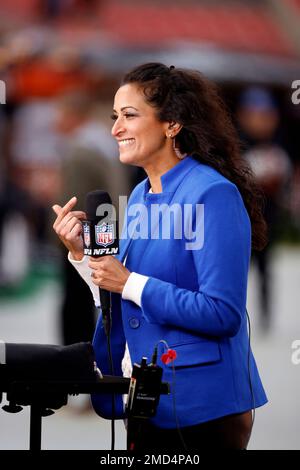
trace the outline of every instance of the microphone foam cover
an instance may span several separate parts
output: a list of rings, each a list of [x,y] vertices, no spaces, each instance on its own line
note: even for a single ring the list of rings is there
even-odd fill
[[[105,191],[100,190],[96,190],[88,193],[86,197],[86,211],[87,219],[90,220],[95,220],[99,218],[96,214],[97,212],[98,207],[103,204],[112,204],[112,201],[110,195]]]

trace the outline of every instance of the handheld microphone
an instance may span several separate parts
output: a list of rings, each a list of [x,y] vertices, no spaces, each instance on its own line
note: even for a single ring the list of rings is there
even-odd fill
[[[112,204],[112,200],[107,192],[101,190],[97,190],[88,193],[86,197],[86,208],[87,220],[82,222],[83,226],[84,255],[96,257],[118,254],[119,250],[118,235],[118,231],[115,208]],[[100,301],[104,328],[107,336],[111,329],[111,294],[109,291],[99,288]]]

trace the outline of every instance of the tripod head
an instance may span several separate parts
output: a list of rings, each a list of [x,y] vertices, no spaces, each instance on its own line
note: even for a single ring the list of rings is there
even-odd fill
[[[50,414],[49,409],[57,409],[67,404],[67,393],[59,384],[70,384],[86,382],[95,383],[99,378],[95,361],[94,352],[91,343],[78,343],[67,346],[17,343],[2,343],[0,347],[0,399],[2,399],[2,392],[6,392],[9,403],[2,408],[6,411],[11,412],[21,411],[21,405],[39,405],[43,415]],[[42,389],[38,384],[43,384]],[[44,391],[45,386],[48,391]]]

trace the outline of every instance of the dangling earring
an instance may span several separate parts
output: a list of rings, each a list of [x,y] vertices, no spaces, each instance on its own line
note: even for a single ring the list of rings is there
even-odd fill
[[[177,146],[176,148],[175,136],[173,139],[173,149],[176,154],[176,155],[180,160],[184,159],[187,155],[187,153],[181,153],[179,148]],[[171,135],[170,137],[172,137]]]

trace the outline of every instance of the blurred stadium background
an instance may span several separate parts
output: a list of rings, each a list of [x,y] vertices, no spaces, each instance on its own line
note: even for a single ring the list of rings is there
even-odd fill
[[[81,199],[88,190],[108,186],[114,196],[128,194],[143,175],[134,169],[123,168],[118,161],[117,147],[110,137],[110,118],[113,97],[123,73],[142,62],[157,61],[180,67],[196,68],[217,82],[240,132],[243,150],[266,194],[271,245],[261,257],[254,257],[250,273],[248,305],[253,325],[253,349],[271,402],[258,412],[250,449],[300,449],[300,367],[291,363],[292,342],[300,337],[299,309],[300,249],[300,106],[292,102],[292,83],[300,78],[300,0],[0,0],[0,78],[6,85],[6,103],[0,105],[0,339],[10,342],[65,343],[89,339],[94,321],[91,305],[86,325],[78,320],[78,331],[68,332],[75,315],[68,288],[71,275],[64,263],[65,255],[51,230],[54,217],[50,207],[77,193]],[[80,396],[52,417],[44,419],[43,449],[86,449],[109,448],[109,424],[96,416]],[[28,409],[17,415],[9,415],[0,410],[0,449],[23,449],[27,447]],[[119,448],[125,448],[124,427],[119,423],[117,440]],[[78,307],[78,317],[85,313]],[[84,330],[88,335],[75,336]]]

